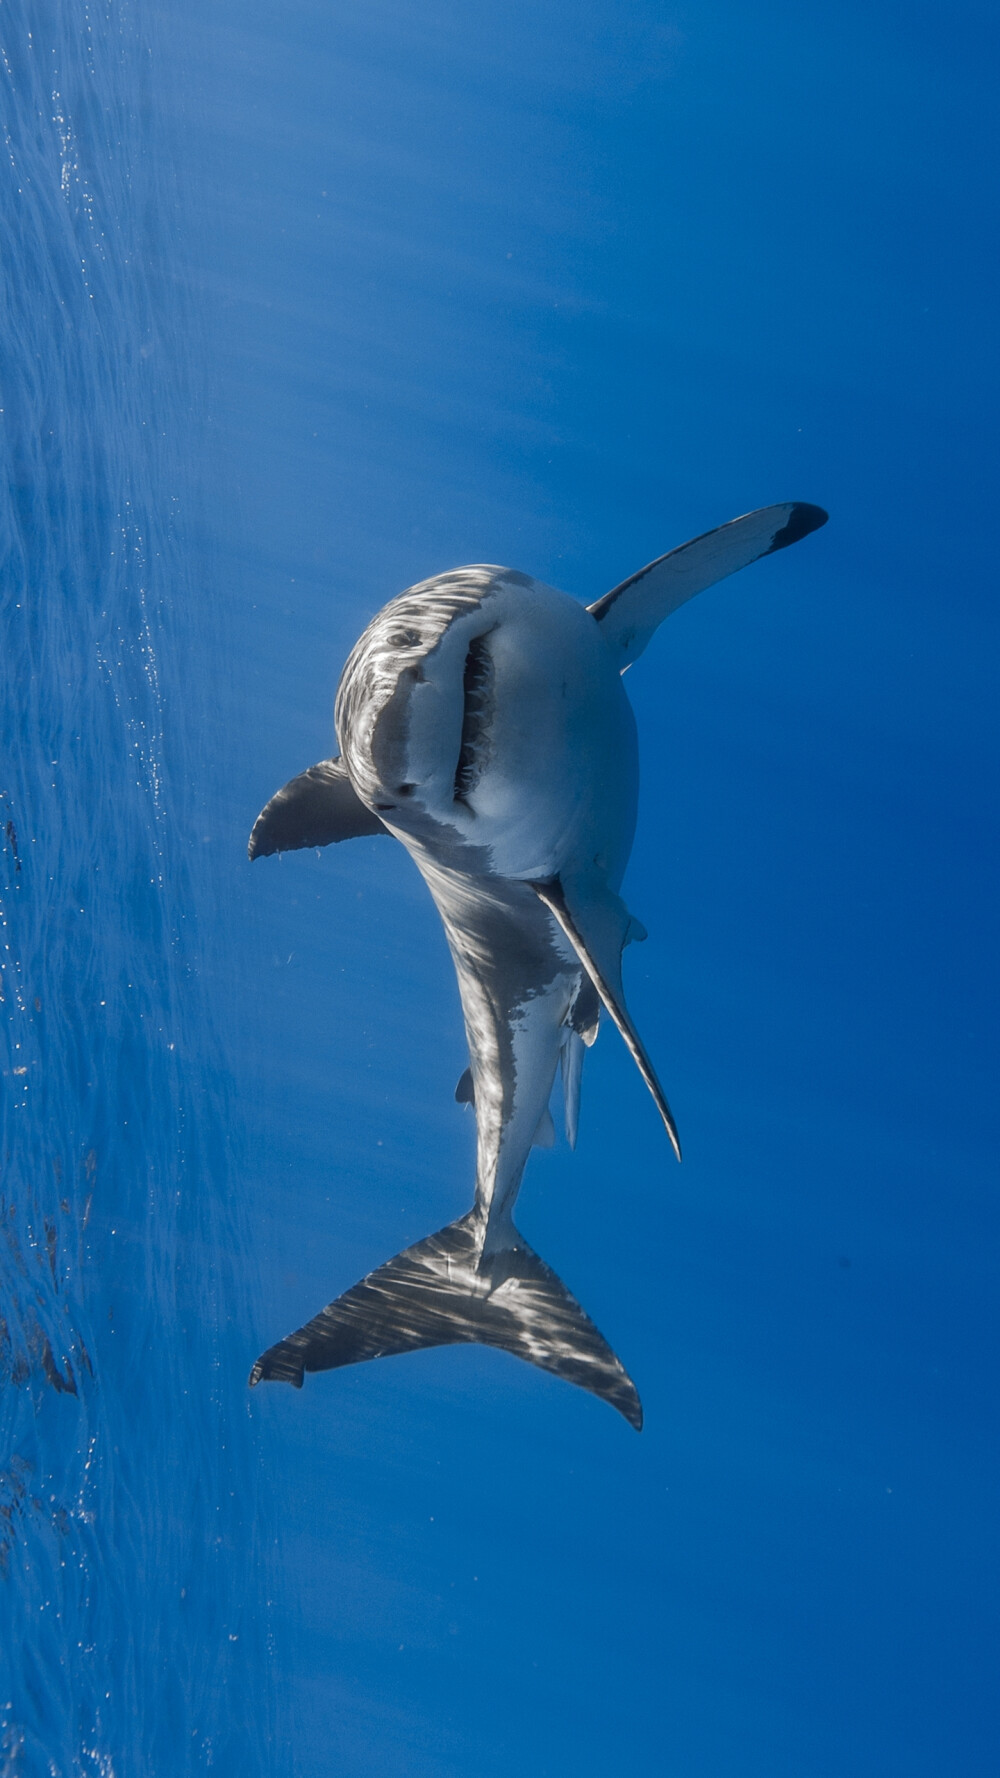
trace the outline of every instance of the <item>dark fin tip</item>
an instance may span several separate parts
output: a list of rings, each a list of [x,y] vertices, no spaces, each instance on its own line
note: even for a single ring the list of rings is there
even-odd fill
[[[252,1388],[263,1381],[284,1381],[301,1390],[304,1380],[304,1365],[301,1355],[297,1352],[289,1353],[283,1341],[265,1353],[255,1362],[248,1380],[248,1386]]]
[[[821,507],[807,503],[796,503],[792,508],[786,523],[774,536],[770,548],[766,553],[773,553],[798,541],[824,525],[828,520],[829,514]]]

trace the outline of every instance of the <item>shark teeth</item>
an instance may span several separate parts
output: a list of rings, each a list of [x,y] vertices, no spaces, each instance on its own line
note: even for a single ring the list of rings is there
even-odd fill
[[[493,665],[488,646],[488,633],[471,641],[466,658],[463,679],[463,718],[460,749],[454,780],[454,800],[466,804],[480,776],[486,755],[486,738],[492,707]]]

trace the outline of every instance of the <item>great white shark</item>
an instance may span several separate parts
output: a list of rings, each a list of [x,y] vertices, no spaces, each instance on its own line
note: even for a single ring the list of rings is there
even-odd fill
[[[583,1058],[604,1009],[622,1035],[656,1104],[679,1160],[680,1140],[666,1096],[624,1001],[621,963],[624,946],[646,935],[619,895],[637,818],[638,754],[635,723],[622,678],[666,616],[712,583],[808,535],[828,518],[818,506],[792,501],[746,514],[663,555],[589,606],[522,573],[491,565],[464,566],[416,585],[388,603],[364,630],[344,666],[334,708],[340,754],[307,769],[271,798],[252,829],[249,857],[388,833],[405,846],[427,884],[443,922],[457,975],[471,1061],[455,1095],[474,1104],[477,1128],[476,1200],[467,1214],[388,1261],[258,1358],[249,1381],[282,1380],[301,1386],[304,1373],[436,1345],[476,1341],[501,1348],[604,1398],[640,1430],[643,1410],[632,1378],[573,1296],[518,1232],[512,1214],[531,1147],[555,1139],[549,1104],[557,1069],[561,1069],[566,1137],[575,1146]]]

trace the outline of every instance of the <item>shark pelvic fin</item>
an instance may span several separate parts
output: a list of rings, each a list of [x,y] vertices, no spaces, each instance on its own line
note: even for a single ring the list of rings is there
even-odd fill
[[[301,1388],[305,1371],[320,1371],[423,1348],[459,1343],[477,1343],[500,1348],[608,1401],[639,1431],[643,1412],[635,1386],[606,1341],[559,1278],[511,1226],[512,1245],[487,1257],[482,1255],[482,1219],[473,1211],[403,1252],[344,1293],[301,1328],[264,1353],[250,1372],[250,1386],[266,1380],[286,1381]]]
[[[570,1147],[575,1149],[577,1136],[582,1071],[584,1052],[584,1040],[576,1030],[569,1030],[561,1051],[561,1069],[564,1109],[564,1122],[566,1137]]]
[[[646,933],[638,922],[633,922],[621,899],[604,885],[590,883],[568,886],[557,877],[546,881],[531,881],[530,886],[548,908],[576,952],[595,989],[622,1036],[657,1106],[679,1161],[682,1153],[673,1115],[649,1057],[625,1005],[621,974],[621,952],[626,943]]]
[[[624,669],[640,656],[659,624],[677,608],[699,592],[740,569],[803,538],[827,522],[828,515],[822,508],[802,502],[786,502],[748,513],[694,539],[653,561],[588,607]]]
[[[336,757],[318,763],[292,779],[270,799],[254,824],[248,847],[249,860],[287,850],[322,846],[351,838],[388,832],[381,820],[359,800],[340,758]]]

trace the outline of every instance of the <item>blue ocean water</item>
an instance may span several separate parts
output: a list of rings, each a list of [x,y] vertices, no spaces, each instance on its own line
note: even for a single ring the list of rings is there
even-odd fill
[[[409,0],[4,5],[3,342],[3,1096],[0,1372],[0,1716],[4,1774],[246,1772],[370,1778],[633,1773],[650,1778],[918,1778],[993,1772],[996,1739],[996,603],[992,593],[997,235],[990,183],[996,18],[982,6],[839,8],[506,0],[474,11]],[[686,1154],[678,1170],[626,1054],[607,1030],[587,1059],[580,1144],[531,1159],[518,1220],[623,1355],[647,1409],[640,1440],[601,1404],[494,1351],[437,1351],[246,1394],[251,1359],[372,1266],[469,1207],[474,1134],[452,1091],[466,1061],[456,989],[436,914],[403,854],[376,841],[246,865],[246,833],[269,793],[330,749],[339,665],[368,616],[402,586],[464,561],[504,561],[590,600],[668,547],[759,503],[821,501],[828,528],[678,612],[628,679],[643,748],[642,810],[625,893],[651,934],[626,960],[629,1001],[676,1109]]]
[[[261,1563],[256,1464],[244,1399],[229,1385],[250,1340],[248,1213],[237,1189],[229,1138],[233,1092],[198,955],[219,941],[220,905],[200,837],[206,798],[196,780],[209,639],[196,567],[184,540],[191,517],[189,311],[171,266],[171,168],[158,164],[149,39],[131,10],[4,6],[3,541],[2,969],[4,1066],[0,1267],[0,1765],[6,1774],[262,1770],[270,1714],[265,1671],[268,1554]]]

